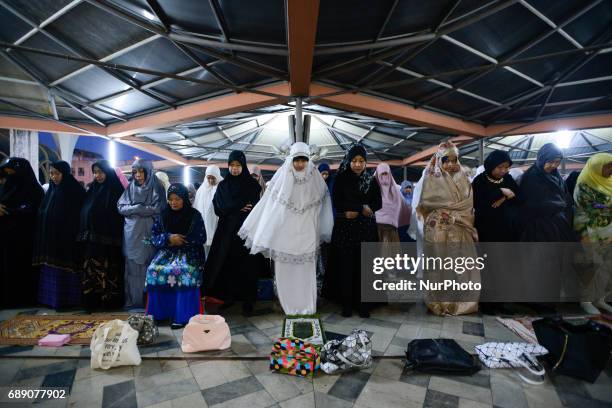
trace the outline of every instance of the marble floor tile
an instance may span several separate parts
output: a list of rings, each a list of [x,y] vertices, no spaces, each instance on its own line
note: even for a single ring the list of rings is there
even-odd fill
[[[373,375],[367,383],[355,403],[361,406],[373,408],[387,407],[421,407],[425,399],[426,388],[391,380]]]
[[[442,392],[431,390],[427,390],[425,397],[425,400],[423,404],[423,408],[458,408],[459,404],[459,397],[448,394]]]
[[[247,377],[210,388],[203,389],[202,394],[208,406],[211,406],[252,394],[259,391],[264,390],[264,386],[259,382],[255,376]]]
[[[370,377],[370,375],[361,371],[354,371],[341,374],[339,379],[335,383],[328,392],[329,395],[345,400],[354,402],[359,396],[366,385]]]
[[[103,388],[102,408],[137,408],[136,392],[134,382],[134,380],[127,381],[107,386]]]
[[[429,389],[446,393],[452,395],[485,403],[492,404],[492,397],[491,390],[486,388],[471,385],[459,382],[448,378],[436,377],[432,376],[429,383]]]
[[[180,381],[163,385],[143,391],[138,391],[136,395],[139,407],[144,407],[162,402],[176,399],[188,395],[196,393],[200,390],[194,378],[187,378]]]

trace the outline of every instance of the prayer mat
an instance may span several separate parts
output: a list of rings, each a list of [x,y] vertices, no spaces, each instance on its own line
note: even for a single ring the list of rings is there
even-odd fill
[[[89,345],[95,329],[101,324],[113,319],[127,320],[129,314],[92,314],[86,315],[61,314],[57,315],[19,315],[13,318],[0,323],[0,344],[5,345],[38,345],[38,340],[49,334],[67,334],[71,335],[71,341],[67,344],[72,345]]]
[[[497,317],[496,320],[527,342],[532,343],[538,343],[536,335],[531,322],[542,318],[540,317],[525,316],[527,317],[511,318],[507,318]],[[570,322],[575,319],[589,319],[612,328],[612,323],[601,316],[570,316],[568,317],[562,317],[566,320]]]
[[[301,339],[314,345],[321,346],[325,343],[325,338],[320,319],[316,316],[288,316],[284,319],[281,337],[292,337]]]

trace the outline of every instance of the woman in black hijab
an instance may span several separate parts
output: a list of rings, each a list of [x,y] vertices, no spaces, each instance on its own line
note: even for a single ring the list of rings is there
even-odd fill
[[[0,278],[2,282],[0,293],[0,308],[9,308],[36,304],[36,296],[38,284],[37,268],[32,268],[32,249],[36,224],[37,213],[44,194],[29,162],[22,158],[12,157],[5,160],[0,166],[0,175],[4,180],[0,193]],[[18,285],[10,283],[15,281],[18,277]]]
[[[79,258],[79,251],[76,247],[76,241],[79,230],[79,217],[85,194],[85,190],[77,180],[72,176],[69,164],[63,161],[59,161],[51,164],[49,189],[45,195],[38,213],[37,230],[34,249],[33,264],[41,266],[38,299],[40,303],[56,308],[80,305],[82,291]]]
[[[484,162],[485,171],[477,176],[472,182],[474,198],[475,224],[480,242],[514,242],[518,240],[517,222],[519,199],[518,186],[508,171],[513,164],[508,153],[504,151],[494,151],[487,156]]]
[[[146,313],[154,316],[156,320],[170,319],[173,330],[183,327],[189,320],[193,316],[201,313],[200,290],[204,261],[204,244],[206,240],[206,233],[203,219],[199,211],[192,207],[187,187],[178,183],[170,185],[167,194],[168,206],[156,220],[153,226],[151,241],[152,245],[158,250],[147,270],[145,288],[148,294]]]
[[[379,185],[375,178],[366,170],[366,150],[362,145],[357,144],[352,146],[346,154],[336,176],[332,192],[332,199],[335,212],[335,219],[330,246],[330,251],[323,289],[325,298],[342,301],[343,310],[342,314],[346,317],[352,316],[352,308],[357,308],[361,317],[369,317],[369,309],[366,304],[360,301],[360,251],[362,242],[378,242],[378,233],[374,213],[382,208],[382,199]]]
[[[117,202],[123,193],[124,189],[115,171],[105,159],[92,164],[94,180],[86,194],[85,200],[80,213],[80,230],[77,241],[83,242],[84,261],[82,266],[84,271],[83,282],[83,304],[90,309],[114,309],[119,308],[123,305],[124,293],[124,261],[122,251],[123,227],[123,217],[118,213]]]
[[[244,315],[251,315],[256,297],[257,287],[257,270],[247,263],[251,257],[242,239],[238,236],[238,232],[247,216],[259,200],[261,188],[257,181],[251,176],[247,167],[245,154],[241,151],[232,151],[228,158],[229,174],[220,182],[213,198],[213,205],[215,212],[219,219],[205,268],[205,295],[215,297],[224,300],[228,306],[236,299],[244,299],[243,310]]]
[[[521,207],[521,227],[520,242],[571,242],[576,240],[572,225],[573,199],[569,194],[562,178],[557,169],[563,158],[563,152],[554,143],[548,143],[541,147],[538,153],[536,163],[529,168],[523,175],[520,188],[520,195],[524,201]]]

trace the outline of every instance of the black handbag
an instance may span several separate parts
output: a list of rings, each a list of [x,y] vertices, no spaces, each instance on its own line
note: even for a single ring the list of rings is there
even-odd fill
[[[588,322],[580,324],[573,324],[559,317],[554,318],[549,317],[533,321],[533,327],[539,343],[548,350],[548,354],[541,357],[550,367],[554,373],[566,375],[594,383],[605,366],[612,350],[612,330],[608,327],[589,320]]]
[[[406,356],[406,368],[414,370],[419,372],[431,374],[443,374],[472,375],[480,370],[480,365],[475,357],[467,352],[452,339],[417,339],[410,342],[407,347]]]

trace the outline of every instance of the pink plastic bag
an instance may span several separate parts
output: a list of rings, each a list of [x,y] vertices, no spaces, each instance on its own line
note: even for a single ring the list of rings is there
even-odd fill
[[[49,334],[38,341],[38,346],[53,347],[60,347],[67,343],[71,340],[71,336],[68,334]]]
[[[218,315],[197,315],[192,317],[184,329],[181,347],[183,352],[189,353],[193,352],[215,350],[223,350],[228,349],[231,345],[231,336],[229,327],[222,316]]]

